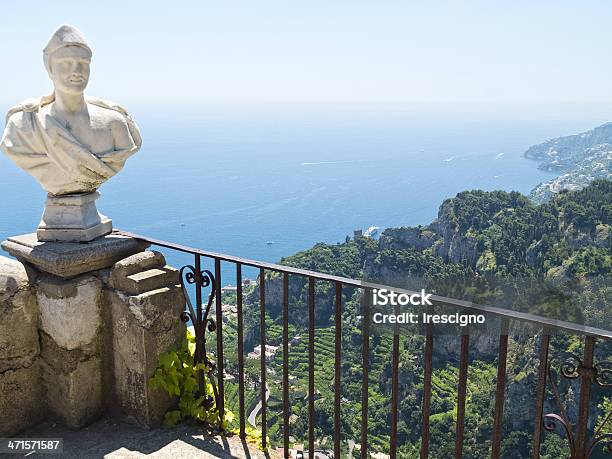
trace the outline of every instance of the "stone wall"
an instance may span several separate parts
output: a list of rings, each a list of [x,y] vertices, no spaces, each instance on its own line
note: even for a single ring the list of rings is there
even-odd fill
[[[157,425],[174,402],[160,391],[152,391],[146,383],[155,370],[159,354],[177,346],[185,333],[185,326],[179,318],[184,306],[184,299],[176,269],[166,265],[163,254],[151,251],[142,251],[118,261],[109,267],[66,278],[38,270],[28,262],[0,257],[0,436],[10,436],[48,417],[74,429],[79,429],[108,411],[121,411],[147,426]]]
[[[0,436],[5,436],[19,431],[43,419],[45,415],[44,404],[44,390],[41,378],[40,351],[38,329],[39,315],[35,292],[23,265],[14,260],[0,256]]]

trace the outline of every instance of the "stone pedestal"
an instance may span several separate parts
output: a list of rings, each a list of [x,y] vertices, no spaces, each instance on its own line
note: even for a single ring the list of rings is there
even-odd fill
[[[177,269],[167,266],[161,253],[146,251],[127,258],[115,264],[110,274],[109,285],[113,288],[107,291],[112,317],[112,348],[114,366],[115,392],[118,403],[126,413],[144,425],[157,425],[161,423],[166,412],[173,404],[173,400],[163,391],[150,389],[148,382],[156,370],[159,355],[172,349],[176,349],[185,335],[185,324],[179,319],[185,303]]]
[[[143,424],[153,426],[160,423],[173,401],[162,392],[148,388],[148,381],[155,371],[159,354],[178,347],[185,334],[185,326],[179,318],[185,301],[179,282],[177,270],[166,265],[163,254],[145,250],[146,245],[126,237],[110,235],[86,244],[37,241],[34,234],[10,238],[2,243],[3,248],[19,258],[21,262],[0,257],[0,436],[13,435],[47,416],[73,429],[82,428],[107,410],[122,411]]]
[[[99,198],[100,194],[97,192],[57,196],[48,195],[45,205],[45,209],[40,223],[37,230],[37,237],[40,241],[87,242],[112,233],[112,220],[99,213],[94,202]]]
[[[81,274],[94,271],[112,266],[116,262],[126,257],[144,250],[149,245],[127,237],[112,234],[87,243],[63,242],[39,242],[35,234],[27,234],[9,238],[1,243],[2,248],[20,261],[30,264],[39,270],[63,278],[75,277]]]
[[[103,328],[103,282],[94,275],[88,274],[67,280],[48,275],[41,275],[37,283],[36,294],[40,315],[40,335],[43,379],[47,394],[47,404],[53,418],[70,428],[77,429],[98,417],[103,409],[102,364],[103,354],[102,337],[105,332]]]

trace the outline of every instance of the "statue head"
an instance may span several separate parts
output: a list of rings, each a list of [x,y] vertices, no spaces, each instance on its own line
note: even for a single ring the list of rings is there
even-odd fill
[[[89,78],[92,52],[81,32],[73,26],[67,25],[62,25],[54,34],[43,51],[43,58],[45,66],[54,85],[55,91],[73,94],[83,93],[87,85]]]

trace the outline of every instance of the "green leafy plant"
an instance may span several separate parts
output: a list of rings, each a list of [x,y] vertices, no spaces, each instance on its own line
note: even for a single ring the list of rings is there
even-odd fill
[[[187,329],[185,338],[178,351],[170,351],[160,355],[155,373],[149,381],[150,388],[163,390],[171,396],[178,397],[177,409],[169,410],[164,416],[164,426],[171,427],[183,420],[190,419],[202,422],[211,427],[220,426],[225,433],[239,435],[239,428],[235,426],[235,416],[233,412],[227,409],[224,410],[224,418],[221,423],[215,401],[206,408],[204,402],[208,399],[214,400],[213,387],[209,379],[205,378],[204,394],[198,394],[197,372],[201,369],[206,371],[205,363],[194,365],[194,356],[196,345],[195,336]],[[263,449],[262,432],[248,424],[245,429],[245,437],[247,441],[256,445],[259,449]]]
[[[195,336],[187,329],[186,338],[182,343],[179,350],[166,352],[159,357],[158,366],[153,376],[149,381],[150,387],[163,390],[171,396],[178,397],[177,409],[170,410],[165,414],[164,425],[168,428],[185,419],[192,419],[205,423],[210,426],[219,426],[224,431],[230,432],[235,416],[231,411],[225,409],[223,421],[221,419],[214,398],[213,387],[209,379],[205,377],[204,394],[198,394],[197,374],[199,370],[207,371],[206,365],[201,363],[194,366]],[[205,404],[206,400],[213,400],[212,404]]]

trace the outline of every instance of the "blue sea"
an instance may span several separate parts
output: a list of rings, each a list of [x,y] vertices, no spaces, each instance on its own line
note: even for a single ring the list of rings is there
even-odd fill
[[[153,104],[139,104],[129,107],[142,132],[144,143],[140,152],[129,160],[124,170],[102,187],[98,210],[113,219],[115,227],[161,239],[225,253],[273,262],[320,242],[339,242],[358,228],[427,224],[435,218],[441,201],[465,189],[512,190],[528,193],[535,185],[555,175],[538,170],[536,163],[521,156],[530,145],[555,137],[583,131],[610,120],[611,108],[599,105],[560,104],[556,105],[430,104],[282,104],[256,105],[222,104],[195,106],[157,106]],[[0,238],[33,231],[39,222],[45,195],[36,182],[2,155],[0,162]]]

